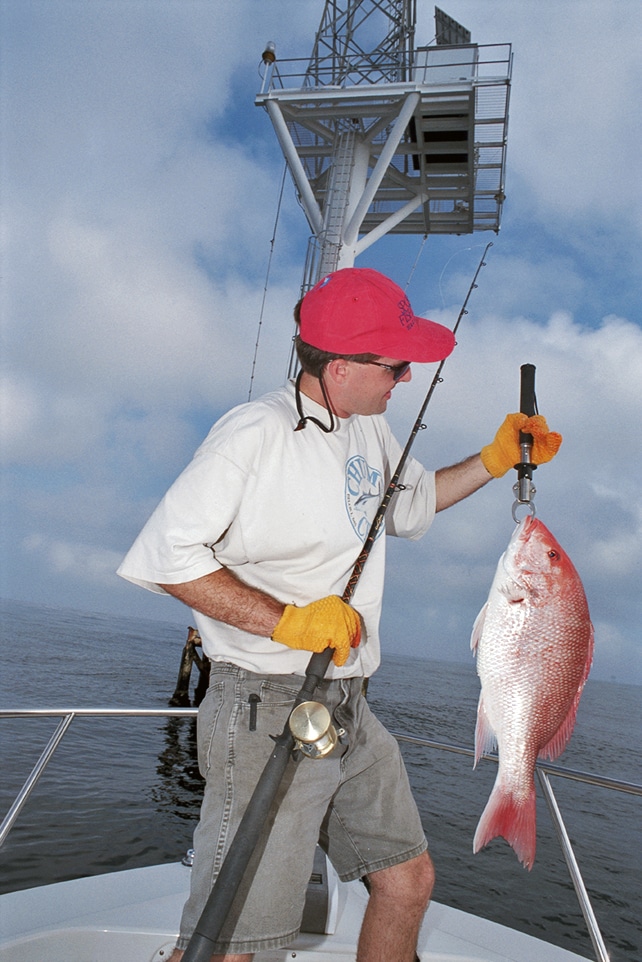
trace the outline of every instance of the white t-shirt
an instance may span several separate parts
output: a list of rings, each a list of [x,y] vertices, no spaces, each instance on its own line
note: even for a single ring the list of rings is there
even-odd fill
[[[243,582],[267,592],[281,602],[301,606],[330,594],[342,595],[402,451],[383,416],[354,416],[338,420],[338,428],[327,434],[310,421],[303,430],[294,431],[298,421],[292,382],[256,401],[236,407],[216,423],[190,463],[166,493],[118,569],[120,576],[153,591],[164,592],[158,585],[190,582],[225,566]],[[215,661],[228,661],[258,673],[304,675],[310,655],[193,612],[206,656]],[[379,536],[373,546],[350,602],[363,620],[362,642],[340,669],[331,663],[326,677],[371,676],[380,663],[379,625],[385,568],[385,537]],[[408,458],[400,480],[406,489],[394,493],[385,517],[385,533],[415,539],[425,534],[435,514],[435,473],[426,471],[416,460]],[[303,410],[328,424],[328,411],[302,394]]]

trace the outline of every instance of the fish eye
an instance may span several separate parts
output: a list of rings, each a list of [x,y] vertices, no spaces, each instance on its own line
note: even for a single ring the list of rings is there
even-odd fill
[[[551,561],[555,561],[559,560],[560,556],[559,552],[553,549],[550,549],[547,554]]]

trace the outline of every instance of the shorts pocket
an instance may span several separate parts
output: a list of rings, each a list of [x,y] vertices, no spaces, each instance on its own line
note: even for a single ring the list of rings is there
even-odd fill
[[[281,733],[300,689],[270,679],[262,681],[245,692],[241,706],[241,732],[257,733],[266,736],[275,736]]]
[[[198,736],[197,741],[198,763],[200,773],[205,779],[213,764],[212,751],[216,729],[223,707],[223,697],[225,685],[223,681],[218,682],[214,681],[210,685],[204,699],[199,708],[197,727]]]

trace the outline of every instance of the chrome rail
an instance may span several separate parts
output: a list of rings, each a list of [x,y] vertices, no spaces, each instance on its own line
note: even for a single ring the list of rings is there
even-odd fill
[[[0,825],[0,847],[1,849],[21,811],[37,784],[71,724],[76,717],[196,717],[197,708],[145,709],[82,708],[54,709],[0,709],[0,718],[51,717],[58,717],[62,719],[22,787]]]
[[[537,763],[537,773],[551,774],[584,783],[642,797],[642,785],[585,772],[544,763]],[[392,735],[400,742],[412,743],[428,748],[435,749],[468,756],[474,758],[475,754],[474,750],[467,748],[418,737],[399,732],[391,731]],[[487,760],[498,762],[497,754],[485,754],[481,757]],[[0,709],[0,718],[3,713]]]
[[[554,775],[593,786],[597,786],[642,797],[642,786],[637,784],[605,777],[549,764],[538,763],[536,769],[539,781],[547,804],[578,901],[596,956],[597,962],[610,962],[610,958],[568,835],[565,824],[550,782],[549,776]],[[398,741],[417,745],[427,748],[441,750],[473,757],[476,753],[470,749],[399,733],[392,731]],[[481,757],[497,763],[498,757],[494,754],[485,754]]]
[[[537,773],[553,822],[598,962],[609,962],[609,956],[598,924],[560,811],[549,779],[551,775],[642,797],[642,785],[543,763],[537,765]],[[0,709],[0,718],[23,718],[44,717],[61,719],[57,727],[0,825],[0,849],[10,833],[21,811],[75,718],[82,717],[196,717],[197,708],[134,709],[124,708]],[[399,742],[413,744],[426,748],[474,757],[474,751],[468,748],[392,731],[391,733]],[[482,758],[497,762],[497,755],[485,753]]]

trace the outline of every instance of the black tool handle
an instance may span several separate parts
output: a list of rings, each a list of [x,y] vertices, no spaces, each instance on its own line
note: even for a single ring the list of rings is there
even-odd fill
[[[530,416],[536,414],[535,376],[536,367],[531,364],[523,364],[520,368],[520,412]],[[532,435],[524,435],[523,439],[520,435],[520,442],[525,443],[532,443]]]

